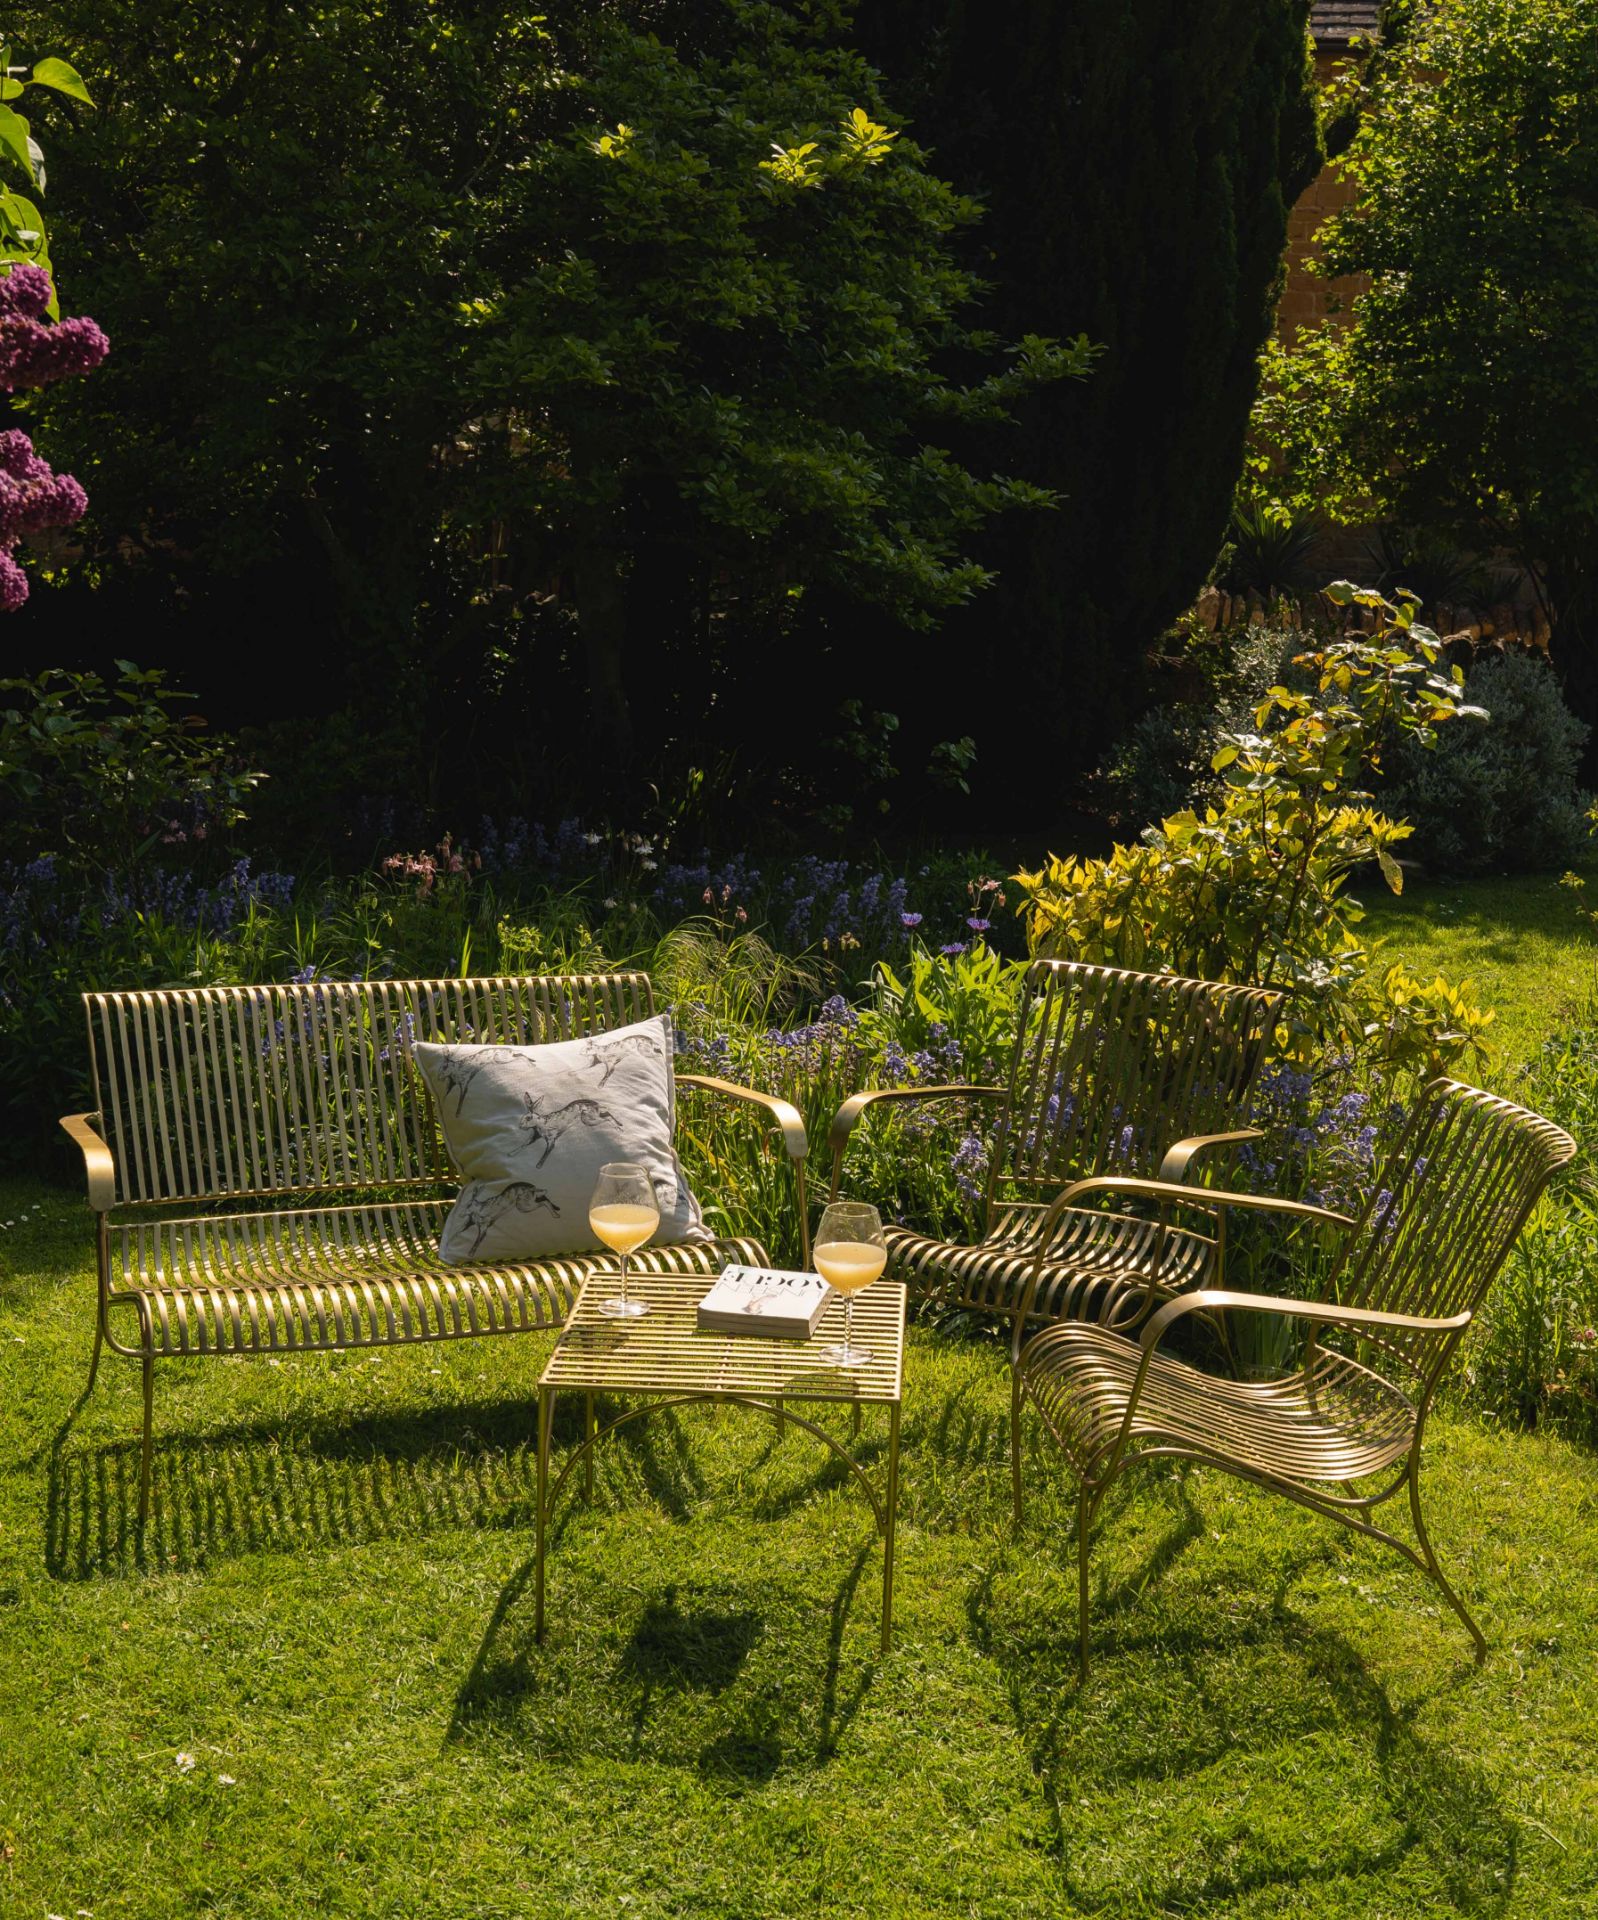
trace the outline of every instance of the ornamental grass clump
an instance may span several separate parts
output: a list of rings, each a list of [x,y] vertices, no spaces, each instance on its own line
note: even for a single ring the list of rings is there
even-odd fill
[[[1284,1040],[1301,1060],[1336,1045],[1397,1069],[1437,1069],[1481,1051],[1489,1015],[1476,1004],[1468,984],[1415,980],[1396,967],[1373,978],[1369,953],[1354,934],[1364,910],[1345,888],[1355,871],[1373,864],[1396,894],[1404,880],[1394,850],[1412,830],[1378,810],[1367,787],[1391,738],[1430,742],[1438,728],[1466,714],[1460,669],[1439,670],[1439,638],[1415,620],[1416,600],[1337,582],[1326,597],[1351,617],[1349,627],[1297,659],[1311,681],[1307,689],[1272,686],[1254,713],[1254,730],[1224,734],[1211,763],[1225,784],[1214,802],[1172,814],[1102,861],[1051,857],[1042,869],[1016,876],[1032,953],[1279,988],[1287,995]]]

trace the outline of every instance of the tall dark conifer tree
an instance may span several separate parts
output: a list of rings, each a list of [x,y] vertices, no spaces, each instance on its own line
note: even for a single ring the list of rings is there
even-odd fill
[[[1089,337],[1105,349],[1089,381],[1039,394],[1002,443],[1005,465],[1066,495],[1062,512],[1011,518],[982,555],[1001,578],[945,628],[947,643],[982,661],[989,711],[971,713],[990,809],[1013,817],[1017,800],[1044,809],[1096,761],[1137,704],[1143,653],[1199,588],[1222,540],[1257,382],[1256,358],[1272,323],[1290,206],[1320,163],[1303,0],[861,0],[858,39],[894,82],[916,137],[931,147],[940,170],[986,200],[989,214],[976,235],[993,289],[992,326]]]

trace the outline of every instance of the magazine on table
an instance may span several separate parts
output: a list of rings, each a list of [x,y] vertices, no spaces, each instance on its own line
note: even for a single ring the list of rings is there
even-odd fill
[[[825,1280],[816,1274],[747,1266],[734,1263],[723,1269],[712,1289],[697,1306],[697,1325],[700,1330],[754,1334],[770,1337],[808,1338],[814,1331],[832,1291]]]

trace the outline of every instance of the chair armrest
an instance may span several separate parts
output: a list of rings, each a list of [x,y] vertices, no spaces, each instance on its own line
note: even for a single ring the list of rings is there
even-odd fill
[[[1233,1210],[1273,1212],[1299,1217],[1313,1218],[1351,1229],[1356,1223],[1351,1216],[1306,1202],[1275,1196],[1199,1187],[1180,1182],[1131,1176],[1093,1176],[1075,1182],[1065,1188],[1050,1206],[1046,1227],[1079,1198],[1092,1193],[1119,1193],[1150,1198],[1218,1213]]]
[[[787,1100],[740,1084],[707,1076],[678,1073],[675,1082],[680,1086],[690,1086],[725,1097],[737,1099],[764,1108],[782,1132],[787,1153],[797,1163],[803,1163],[808,1151],[808,1142],[804,1122],[797,1108]]]
[[[1439,1336],[1459,1332],[1469,1325],[1474,1315],[1468,1310],[1440,1319],[1351,1307],[1334,1303],[1226,1290],[1199,1290],[1168,1302],[1152,1315],[1139,1338],[1145,1352],[1157,1346],[1169,1326],[1187,1314],[1203,1311],[1248,1310],[1286,1318],[1302,1318],[1316,1325],[1337,1325],[1381,1331],[1405,1331]]]
[[[677,1074],[676,1085],[691,1087],[725,1098],[734,1099],[763,1109],[782,1133],[784,1146],[793,1166],[803,1265],[808,1270],[811,1256],[810,1228],[806,1179],[807,1134],[802,1115],[790,1101],[743,1085],[709,1076]]]
[[[1008,1090],[1000,1087],[952,1084],[872,1089],[855,1093],[842,1104],[830,1125],[828,1139],[832,1162],[831,1198],[837,1198],[841,1178],[842,1166],[850,1135],[868,1107],[882,1101],[904,1102],[962,1097],[969,1098],[1004,1099]]]
[[[1038,1235],[1037,1252],[1015,1318],[1012,1339],[1012,1361],[1017,1363],[1026,1337],[1025,1329],[1048,1257],[1053,1228],[1064,1212],[1082,1198],[1098,1193],[1123,1194],[1207,1211],[1217,1216],[1216,1263],[1218,1271],[1224,1271],[1225,1219],[1232,1210],[1270,1212],[1328,1222],[1350,1230],[1357,1223],[1349,1216],[1308,1203],[1267,1195],[1248,1194],[1188,1185],[1181,1182],[1130,1176],[1091,1176],[1065,1186],[1045,1212]],[[1164,1217],[1162,1213],[1160,1244],[1153,1263],[1156,1274],[1164,1257]]]
[[[79,1148],[84,1158],[88,1189],[88,1204],[95,1212],[108,1212],[115,1205],[116,1185],[116,1168],[111,1150],[92,1124],[100,1119],[98,1112],[62,1116],[60,1125]]]
[[[1236,1130],[1188,1137],[1172,1145],[1162,1160],[1158,1175],[1160,1181],[1179,1182],[1186,1178],[1187,1168],[1194,1158],[1214,1147],[1241,1144],[1264,1136],[1261,1128],[1248,1127]]]

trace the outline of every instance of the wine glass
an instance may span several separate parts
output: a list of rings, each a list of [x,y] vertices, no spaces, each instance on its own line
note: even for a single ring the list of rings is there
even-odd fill
[[[599,1311],[612,1318],[636,1318],[648,1313],[648,1303],[629,1298],[627,1290],[627,1257],[650,1239],[659,1226],[659,1207],[647,1169],[632,1163],[608,1163],[601,1167],[589,1210],[589,1225],[596,1238],[620,1257],[620,1295],[599,1302]]]
[[[813,1245],[814,1268],[837,1291],[847,1298],[843,1343],[822,1350],[822,1359],[841,1368],[859,1368],[872,1358],[870,1350],[852,1345],[852,1311],[854,1295],[875,1281],[884,1271],[887,1255],[879,1214],[873,1206],[849,1202],[834,1202],[825,1208]]]

